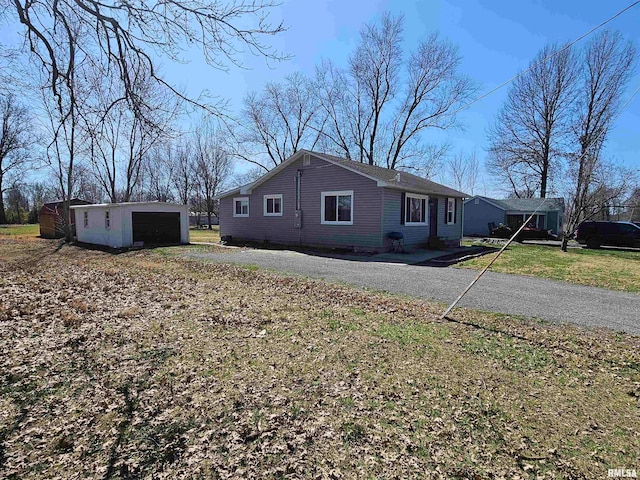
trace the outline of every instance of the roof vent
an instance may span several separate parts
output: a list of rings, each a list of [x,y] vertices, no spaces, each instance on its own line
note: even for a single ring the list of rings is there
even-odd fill
[[[395,181],[398,182],[402,181],[401,180],[401,176],[400,172],[398,172],[395,177]]]
[[[310,166],[310,154],[307,153],[303,155],[303,166]]]

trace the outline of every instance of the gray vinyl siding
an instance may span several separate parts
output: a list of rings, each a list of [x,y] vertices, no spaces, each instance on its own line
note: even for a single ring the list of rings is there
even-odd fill
[[[221,235],[230,235],[236,239],[241,239],[282,244],[294,244],[376,250],[381,248],[381,223],[382,191],[373,180],[312,156],[310,166],[302,167],[302,159],[294,162],[277,174],[260,185],[247,195],[233,195],[221,199],[220,212]],[[344,191],[353,190],[353,225],[321,225],[321,193],[331,191]],[[283,215],[270,217],[263,216],[263,195],[283,194]],[[301,188],[302,229],[294,228],[295,200],[295,177],[298,170],[302,171]],[[249,197],[249,218],[233,217],[233,199],[239,197]]]
[[[497,225],[500,223],[506,223],[505,211],[495,206],[490,204],[482,199],[478,199],[479,201],[478,205],[475,204],[475,199],[472,198],[464,204],[464,235],[477,236],[489,236],[489,230],[488,225],[491,221]]]
[[[404,245],[408,248],[424,247],[427,243],[430,233],[430,226],[414,226],[401,223],[401,210],[402,192],[398,190],[384,188],[384,211],[382,235],[386,246],[390,248],[392,242],[386,238],[390,232],[397,231],[402,232],[404,236]],[[437,215],[437,236],[442,238],[448,243],[452,244],[459,243],[461,238],[462,222],[462,198],[457,199],[457,206],[456,223],[449,225],[445,225],[445,209],[446,197],[430,196],[430,198],[436,198],[438,202]],[[427,212],[427,219],[429,216],[429,212]]]
[[[419,247],[425,247],[427,243],[429,235],[429,226],[412,226],[401,223],[401,212],[402,192],[398,190],[384,188],[384,193],[384,211],[383,230],[382,235],[388,247],[391,248],[391,241],[387,238],[389,233],[395,231],[403,233],[404,237],[403,240],[404,246],[408,248]]]
[[[451,224],[446,224],[446,205],[447,197],[438,197],[438,229],[437,236],[443,238],[449,245],[457,242],[458,246],[462,236],[462,223],[463,203],[463,199],[459,198],[456,199],[456,204],[455,223]]]

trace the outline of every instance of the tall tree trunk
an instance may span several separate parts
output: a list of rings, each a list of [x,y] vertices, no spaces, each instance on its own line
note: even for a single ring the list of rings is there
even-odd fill
[[[6,224],[7,220],[5,210],[4,200],[1,188],[0,189],[0,224]],[[0,185],[1,187],[1,182]]]

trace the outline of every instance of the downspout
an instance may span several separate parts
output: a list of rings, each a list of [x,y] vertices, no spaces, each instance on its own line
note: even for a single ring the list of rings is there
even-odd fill
[[[296,177],[295,179],[296,183],[295,188],[296,186],[296,191],[295,210],[294,214],[296,215],[301,214],[301,182],[302,170],[298,169],[296,173]],[[299,245],[302,245],[302,218],[299,219],[300,224],[298,228],[299,234]]]
[[[461,229],[460,246],[462,246],[462,242],[464,235],[464,207],[465,199],[463,198],[461,198],[461,205],[462,203],[461,210]]]

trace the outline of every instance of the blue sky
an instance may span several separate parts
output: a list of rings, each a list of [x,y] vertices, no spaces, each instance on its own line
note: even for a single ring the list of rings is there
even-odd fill
[[[386,10],[405,16],[405,43],[408,51],[434,29],[459,46],[462,61],[461,70],[481,84],[480,94],[492,89],[525,68],[540,49],[548,43],[574,40],[630,4],[633,0],[601,2],[590,0],[450,0],[446,1],[388,0],[287,0],[271,12],[272,21],[283,20],[288,28],[286,32],[270,39],[272,46],[294,57],[289,61],[268,65],[261,59],[245,56],[246,70],[233,69],[228,73],[213,70],[194,60],[191,64],[174,67],[164,64],[164,70],[168,77],[195,93],[206,88],[213,94],[230,99],[233,111],[239,109],[244,96],[248,91],[261,89],[267,81],[278,81],[288,74],[297,71],[310,74],[322,57],[329,58],[339,65],[345,65],[349,54],[358,40],[359,32],[364,23],[374,21]],[[470,107],[459,117],[465,130],[448,132],[446,136],[454,152],[458,150],[469,152],[475,150],[480,158],[484,160],[486,145],[486,130],[502,104],[508,90],[507,86]],[[627,166],[640,169],[640,94],[637,94],[619,118],[608,142],[607,153]],[[605,28],[621,31],[640,50],[640,4],[608,24]],[[625,100],[640,87],[640,75],[637,70],[628,87]],[[491,193],[491,186],[487,181],[486,192]],[[481,187],[478,193],[485,193]]]
[[[183,88],[194,97],[204,90],[230,101],[231,112],[237,112],[241,107],[243,98],[249,91],[261,89],[267,81],[280,81],[287,75],[297,71],[310,75],[322,57],[329,58],[339,65],[345,65],[358,40],[360,30],[365,23],[375,21],[386,11],[405,15],[405,47],[408,52],[422,39],[435,30],[458,46],[462,59],[461,70],[480,84],[480,94],[491,90],[525,68],[540,49],[548,43],[572,41],[631,4],[634,0],[446,0],[284,0],[282,4],[269,12],[274,24],[283,21],[288,28],[286,32],[266,39],[275,49],[292,56],[291,60],[268,64],[263,59],[247,54],[238,58],[245,63],[246,69],[230,68],[229,73],[216,70],[205,64],[198,52],[190,51],[183,56],[187,63],[172,64],[167,60],[161,61],[161,69],[169,80]],[[464,130],[450,130],[445,135],[433,134],[432,141],[446,141],[452,146],[451,153],[475,151],[481,160],[485,158],[487,144],[486,131],[502,104],[508,91],[506,86],[468,108],[459,117]],[[609,156],[640,172],[640,93],[638,93],[619,118],[609,138],[606,152]],[[640,3],[608,24],[605,28],[618,30],[640,50]],[[640,88],[640,67],[638,67],[628,86],[623,102]],[[0,25],[0,38],[9,43],[18,38],[12,25]],[[497,193],[486,176],[476,193],[492,195]],[[588,38],[576,45],[581,47]],[[248,167],[239,165],[239,170]]]

